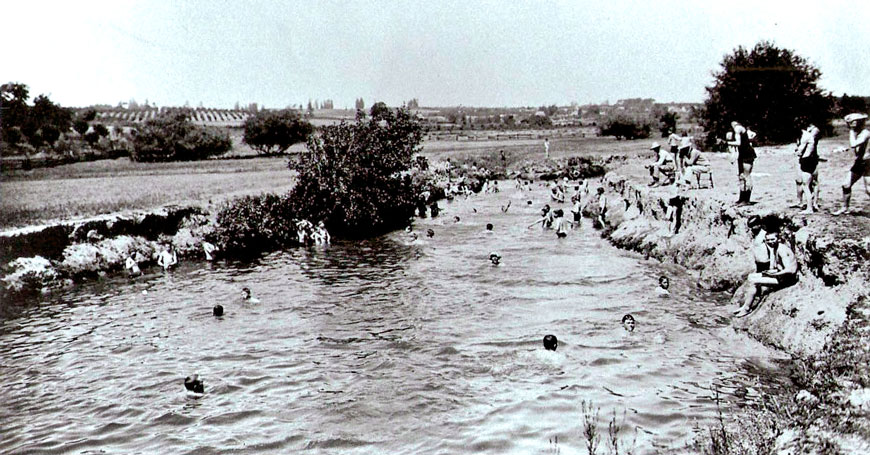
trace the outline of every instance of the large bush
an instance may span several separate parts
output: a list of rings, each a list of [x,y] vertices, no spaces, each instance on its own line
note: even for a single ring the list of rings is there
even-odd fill
[[[261,111],[246,120],[244,127],[244,142],[259,152],[268,155],[283,153],[293,144],[305,141],[314,129],[309,122],[301,118],[297,112],[290,110],[282,110],[280,111]]]
[[[725,56],[721,64],[721,70],[714,74],[714,86],[706,88],[708,95],[700,116],[700,124],[707,132],[708,146],[731,130],[731,121],[737,121],[757,132],[759,141],[766,143],[784,143],[794,141],[799,135],[800,130],[812,122],[823,130],[828,130],[831,116],[832,100],[816,85],[822,73],[803,58],[787,49],[781,49],[768,42],[760,42],[751,50],[739,46],[732,54]]]
[[[219,245],[221,250],[232,255],[243,255],[272,250],[295,244],[297,238],[294,214],[288,195],[263,194],[265,195],[243,197],[228,202],[222,206],[217,215],[214,233],[208,238]]]
[[[185,161],[206,159],[212,156],[223,154],[231,149],[232,143],[229,135],[209,128],[197,126],[191,122],[187,111],[177,111],[146,122],[136,127],[133,139],[133,151],[130,157],[136,161],[154,162],[159,161]]]
[[[624,115],[611,115],[602,120],[600,128],[600,134],[604,136],[613,136],[619,139],[630,139],[649,138],[651,127],[650,121],[645,119],[637,119]]]
[[[290,166],[298,172],[297,183],[291,194],[294,211],[299,217],[311,220],[325,220],[330,231],[341,236],[357,238],[380,234],[404,225],[413,214],[419,190],[408,173],[412,166],[412,156],[418,151],[423,135],[423,127],[406,108],[378,112],[371,120],[358,116],[355,122],[322,127],[320,134],[310,136],[307,143],[307,151]]]

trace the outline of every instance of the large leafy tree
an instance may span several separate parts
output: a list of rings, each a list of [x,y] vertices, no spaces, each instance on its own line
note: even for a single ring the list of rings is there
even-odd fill
[[[8,83],[0,86],[0,125],[2,125],[2,140],[13,146],[24,139],[36,148],[46,142],[52,144],[59,138],[60,134],[69,130],[72,120],[72,114],[70,110],[62,107],[51,101],[46,95],[40,95],[35,98],[32,106],[28,105],[29,91],[26,85],[18,83]]]
[[[201,160],[228,152],[232,147],[232,141],[227,134],[209,128],[197,126],[190,121],[190,110],[184,109],[168,113],[139,125],[135,129],[131,158],[136,161],[152,162],[157,161],[182,161]],[[94,143],[99,139],[100,132],[95,131]]]
[[[247,119],[244,126],[244,142],[259,152],[268,155],[283,153],[293,144],[305,141],[313,131],[311,123],[301,118],[299,114],[292,110],[282,110],[280,111],[262,111]]]
[[[343,123],[322,127],[319,134],[308,137],[307,150],[298,161],[291,162],[291,167],[298,172],[297,182],[290,196],[296,216],[313,220],[325,220],[330,231],[342,236],[359,238],[378,234],[403,226],[412,215],[419,192],[408,173],[413,164],[413,155],[418,152],[423,135],[423,126],[405,107],[394,111],[386,109],[369,119],[359,115],[354,123]]]
[[[714,72],[714,84],[706,88],[708,96],[700,113],[700,124],[707,132],[707,144],[712,144],[731,130],[731,121],[738,121],[757,132],[760,141],[767,143],[782,143],[794,141],[801,129],[811,122],[824,130],[829,129],[832,104],[831,98],[817,86],[822,72],[804,58],[787,49],[782,49],[769,42],[762,41],[750,50],[740,46],[724,58],[718,71]]]

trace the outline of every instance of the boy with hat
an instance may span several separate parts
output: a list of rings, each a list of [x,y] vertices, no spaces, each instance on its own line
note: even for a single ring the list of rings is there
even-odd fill
[[[663,150],[658,142],[654,142],[650,148],[657,155],[657,162],[647,165],[651,176],[653,180],[649,186],[654,187],[666,184],[665,182],[660,181],[663,171],[674,171],[674,159],[667,151]]]

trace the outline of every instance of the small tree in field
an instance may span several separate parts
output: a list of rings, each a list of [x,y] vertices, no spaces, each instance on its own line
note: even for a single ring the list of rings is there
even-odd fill
[[[658,118],[659,125],[659,129],[661,133],[661,137],[668,137],[669,134],[676,131],[676,127],[677,123],[678,115],[676,112],[663,112]]]
[[[423,135],[423,126],[407,109],[401,108],[394,112],[390,110],[375,113],[379,116],[368,119],[358,116],[355,122],[321,127],[319,135],[308,136],[307,151],[291,167],[298,171],[297,183],[290,196],[296,216],[313,220],[325,220],[330,231],[342,236],[359,238],[380,234],[404,225],[413,213],[419,192],[406,172],[412,168],[412,156],[419,151]]]
[[[390,108],[383,102],[375,102],[370,109],[369,115],[373,118],[378,118],[384,115],[388,115],[390,112]]]
[[[158,161],[182,161],[201,160],[227,152],[232,148],[232,142],[228,135],[211,129],[195,125],[189,120],[190,113],[187,109],[166,114],[137,126],[133,139],[133,150],[130,157],[135,161],[153,162]]]
[[[283,153],[293,144],[305,141],[313,131],[313,126],[307,121],[302,119],[297,112],[290,110],[275,111],[262,111],[247,119],[244,126],[244,142],[262,154],[272,155]]]
[[[622,115],[616,115],[614,116],[609,116],[602,120],[600,128],[600,134],[604,136],[613,136],[618,139],[628,139],[649,138],[651,127],[649,120],[637,120],[628,116]]]
[[[762,143],[782,143],[794,141],[801,129],[811,122],[823,130],[829,129],[832,103],[830,97],[825,95],[817,85],[821,71],[790,50],[777,48],[770,42],[762,41],[750,50],[740,46],[722,60],[720,71],[714,73],[714,85],[706,88],[708,95],[700,114],[700,124],[707,132],[707,141],[709,146],[730,131],[732,121],[738,121],[757,132]]]

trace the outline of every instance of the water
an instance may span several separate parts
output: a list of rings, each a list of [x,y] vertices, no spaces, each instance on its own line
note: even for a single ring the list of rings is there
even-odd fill
[[[725,301],[697,290],[687,273],[608,246],[585,219],[581,229],[558,241],[552,231],[525,227],[535,220],[546,192],[542,188],[520,195],[511,190],[449,202],[439,218],[418,220],[415,226],[423,240],[412,243],[402,231],[369,241],[275,253],[253,263],[186,264],[168,274],[156,273],[143,278],[103,280],[29,306],[0,323],[0,452],[7,453],[399,453],[584,453],[581,402],[600,407],[601,453],[606,453],[607,422],[615,414],[624,425],[622,443],[643,454],[684,447],[695,427],[709,425],[717,413],[711,388],[721,389],[726,404],[738,404],[742,399],[728,394],[743,384],[749,387],[748,401],[760,393],[757,376],[770,385],[778,355],[730,329]],[[205,380],[205,396],[187,395],[182,378],[194,372]],[[662,299],[653,292],[659,274],[671,276],[671,297]],[[636,333],[626,334],[619,322],[624,313],[632,313],[638,321]],[[541,341],[548,332],[558,336],[558,352],[543,351]],[[260,303],[242,303],[240,288],[249,286]],[[487,259],[493,249],[504,257],[501,265],[493,267]],[[210,316],[214,303],[225,305],[224,318]],[[494,234],[484,234],[487,221],[495,225]],[[424,238],[427,227],[435,230],[435,238]],[[507,214],[498,209],[511,200]]]

